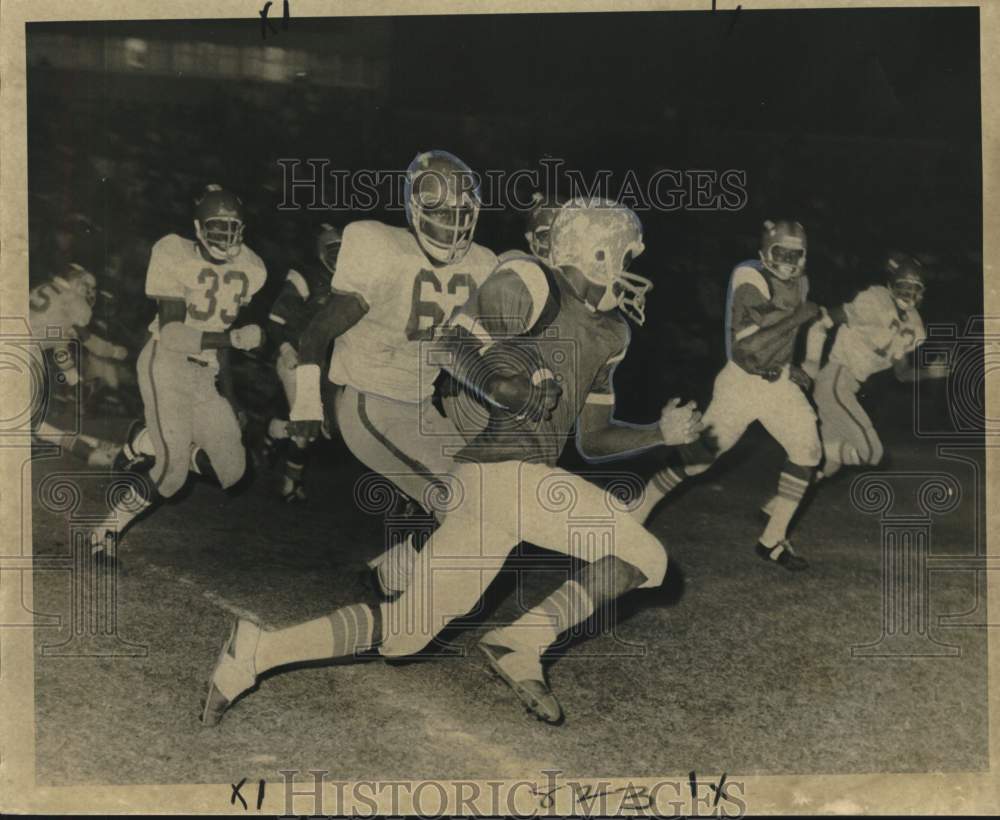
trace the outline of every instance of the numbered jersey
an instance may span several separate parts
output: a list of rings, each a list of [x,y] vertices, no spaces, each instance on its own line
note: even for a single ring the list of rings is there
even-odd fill
[[[78,328],[84,328],[91,322],[92,310],[85,298],[75,290],[61,288],[52,281],[33,288],[29,293],[29,322],[33,338],[46,341],[42,342],[45,347],[59,346],[63,341],[76,337]]]
[[[434,382],[442,365],[428,345],[439,327],[472,297],[497,263],[494,253],[474,243],[458,263],[442,266],[431,264],[410,231],[373,221],[359,221],[346,226],[332,284],[333,291],[353,293],[361,297],[369,309],[363,318],[336,340],[328,377],[332,382],[400,401],[418,402],[432,395]]]
[[[209,262],[203,255],[197,242],[171,234],[162,238],[153,246],[146,278],[146,295],[155,299],[182,299],[186,306],[185,324],[204,332],[221,332],[227,330],[237,317],[239,311],[263,285],[266,279],[266,269],[260,258],[245,244],[235,259],[222,263]],[[202,360],[211,363],[217,362],[215,350],[207,350],[194,355]],[[154,338],[158,337],[159,326],[158,318],[149,326]]]
[[[839,330],[830,354],[830,360],[847,367],[853,376],[862,383],[875,373],[888,369],[893,363],[909,354],[927,336],[920,315],[915,309],[900,311],[887,287],[873,286],[858,294],[853,301],[844,305],[847,321]]]

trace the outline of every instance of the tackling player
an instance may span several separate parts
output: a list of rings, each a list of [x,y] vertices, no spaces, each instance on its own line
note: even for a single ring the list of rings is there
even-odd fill
[[[891,368],[900,382],[911,382],[917,377],[938,378],[948,376],[947,367],[915,368],[912,359],[913,350],[927,337],[918,308],[924,297],[925,279],[922,263],[907,254],[895,253],[888,256],[885,268],[886,284],[869,287],[839,309],[830,309],[828,325],[839,324],[827,363],[820,369],[821,354],[824,346],[827,325],[818,322],[811,331],[804,368],[815,377],[813,396],[818,411],[824,459],[816,478],[828,478],[838,472],[843,465],[879,465],[883,456],[883,446],[871,420],[856,397],[861,387],[873,375]],[[774,506],[774,498],[763,507],[766,513]]]
[[[225,489],[239,481],[245,471],[245,453],[240,426],[231,403],[218,391],[219,353],[232,348],[250,350],[262,345],[262,330],[255,324],[231,328],[240,311],[265,282],[267,272],[261,259],[243,242],[244,224],[242,202],[235,194],[210,184],[195,204],[195,240],[169,233],[152,248],[145,286],[147,296],[157,301],[158,314],[150,325],[151,337],[138,357],[137,375],[145,411],[145,428],[133,427],[116,467],[133,468],[152,457],[149,493],[124,510],[116,510],[94,530],[97,551],[113,552],[108,546],[136,517],[177,492],[186,483],[190,469],[216,480]]]
[[[334,275],[342,241],[340,231],[328,224],[322,224],[316,243],[316,261],[307,260],[288,271],[285,281],[270,311],[268,326],[268,336],[278,347],[275,368],[290,407],[294,406],[296,391],[296,369],[299,363],[299,350],[302,333],[316,314],[330,298],[330,279]],[[307,499],[302,482],[307,452],[304,440],[290,436],[282,470],[281,497],[289,503]],[[286,425],[279,419],[273,419],[269,426],[268,436],[273,446],[273,439],[287,437]]]
[[[58,372],[54,375],[57,383],[73,389],[80,383],[80,375],[70,348],[70,340],[77,340],[94,355],[121,361],[128,357],[128,351],[125,347],[111,343],[88,329],[97,299],[97,283],[95,275],[78,264],[70,264],[66,270],[33,288],[29,293],[29,324],[33,340],[45,351],[49,352]],[[46,404],[44,396],[51,396],[51,373],[44,361],[39,365],[45,379],[43,389],[37,392],[32,412],[34,436],[38,439],[63,446],[90,466],[109,466],[117,449],[116,445],[82,433],[72,434],[55,427],[40,416]]]
[[[701,473],[739,440],[749,425],[758,420],[785,450],[787,458],[778,480],[778,494],[767,524],[755,547],[757,555],[792,571],[808,568],[808,562],[794,552],[787,536],[787,528],[806,491],[822,455],[815,413],[802,388],[809,384],[809,376],[792,361],[798,328],[817,317],[820,308],[807,300],[808,284],[805,271],[807,245],[805,229],[795,221],[764,222],[759,259],[740,262],[731,274],[726,309],[727,362],[715,380],[712,399],[703,418],[712,440],[711,448],[703,441],[683,450],[672,465],[654,475],[647,486],[644,500],[635,513],[645,522],[658,502],[687,478]]]
[[[376,651],[384,657],[404,657],[423,650],[450,621],[469,613],[522,539],[585,561],[559,590],[508,627],[486,633],[480,645],[490,664],[537,717],[553,723],[562,719],[560,706],[545,682],[540,658],[562,633],[589,617],[598,607],[634,588],[659,586],[667,570],[667,555],[659,540],[637,522],[614,495],[554,465],[576,423],[583,451],[597,458],[694,441],[702,427],[695,408],[669,403],[658,424],[635,426],[615,422],[612,371],[625,354],[630,334],[618,308],[637,316],[650,282],[625,270],[642,249],[641,227],[634,213],[613,203],[578,203],[559,212],[552,228],[552,265],[528,256],[503,262],[451,324],[452,372],[490,405],[490,422],[459,455],[454,470],[461,493],[413,563],[411,583],[398,597],[377,606],[354,604],[317,619],[281,630],[265,631],[246,619],[236,622],[212,673],[202,719],[212,725],[266,670],[302,661],[349,657]],[[599,521],[597,532],[571,534],[570,517]]]

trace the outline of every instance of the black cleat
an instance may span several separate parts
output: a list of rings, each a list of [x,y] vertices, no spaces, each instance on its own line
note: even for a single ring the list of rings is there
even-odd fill
[[[552,725],[560,725],[563,721],[563,714],[559,703],[545,681],[540,662],[536,660],[538,671],[518,680],[505,669],[504,658],[523,651],[512,648],[499,641],[496,637],[496,631],[491,631],[482,638],[477,646],[486,659],[491,671],[509,686],[528,711],[539,720]]]
[[[789,541],[785,539],[770,548],[759,542],[755,546],[756,553],[761,559],[772,562],[792,572],[803,571],[809,567],[809,561],[795,553]]]
[[[144,473],[149,471],[155,462],[155,457],[134,450],[133,446],[138,435],[145,429],[144,422],[137,418],[130,425],[125,442],[116,456],[112,464],[112,471],[117,472]]]

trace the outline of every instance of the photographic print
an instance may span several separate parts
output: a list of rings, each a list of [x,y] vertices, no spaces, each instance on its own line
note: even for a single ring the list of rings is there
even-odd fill
[[[4,808],[13,811],[200,811],[250,814],[709,815],[996,811],[990,714],[991,456],[990,376],[997,338],[990,187],[996,176],[995,59],[986,49],[997,10],[974,4],[798,7],[708,2],[623,9],[580,3],[465,6],[236,1],[197,5],[5,4],[2,362],[4,373],[0,682],[4,688]]]

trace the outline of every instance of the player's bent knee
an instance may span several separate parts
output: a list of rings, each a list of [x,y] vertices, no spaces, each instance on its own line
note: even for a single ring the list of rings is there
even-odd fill
[[[876,440],[872,444],[870,455],[868,462],[869,465],[876,466],[880,464],[884,456],[884,449],[880,441]]]
[[[661,585],[666,575],[669,561],[667,552],[660,539],[647,530],[641,529],[641,535],[629,538],[630,543],[626,551],[620,557],[640,570],[645,577],[645,581],[641,584],[639,588],[652,588]]]
[[[169,498],[176,494],[184,485],[187,479],[187,471],[186,466],[183,471],[175,469],[173,470],[168,470],[156,484],[156,488],[159,494],[164,498]]]
[[[225,489],[234,485],[243,477],[246,467],[246,460],[244,451],[241,448],[238,453],[229,458],[225,459],[223,463],[217,466],[214,465],[221,487]]]

